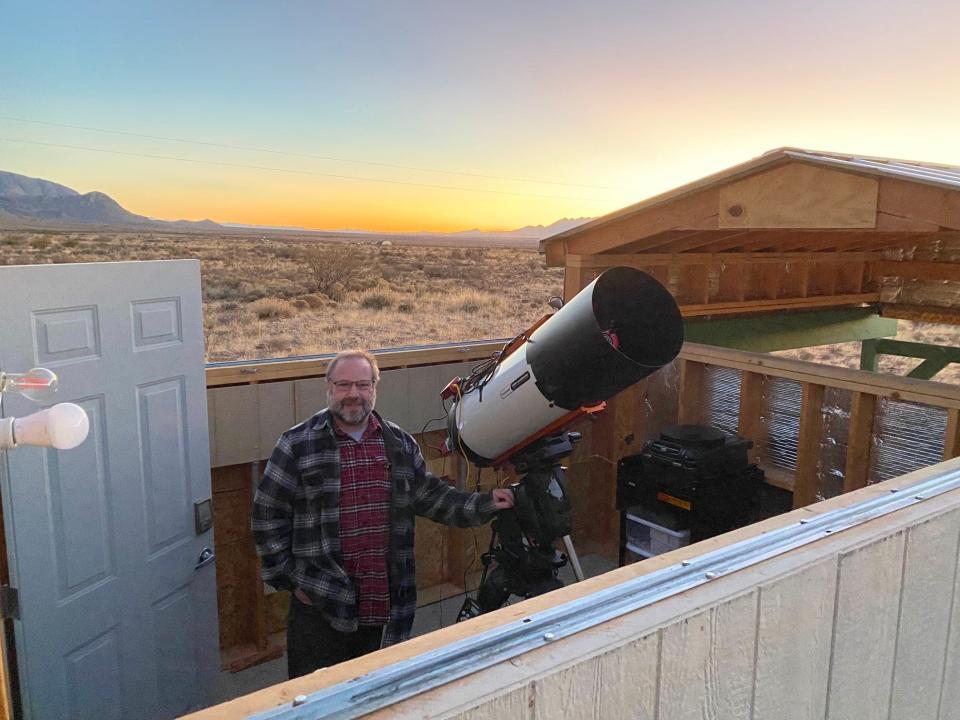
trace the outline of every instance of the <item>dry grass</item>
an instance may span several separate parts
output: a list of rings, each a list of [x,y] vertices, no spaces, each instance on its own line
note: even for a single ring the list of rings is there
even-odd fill
[[[211,361],[322,353],[354,346],[380,348],[461,340],[512,337],[550,310],[545,302],[562,291],[562,269],[546,268],[543,258],[532,248],[425,246],[276,237],[265,239],[244,234],[133,233],[0,230],[0,265],[189,258],[201,260],[207,357]]]
[[[545,301],[562,291],[562,269],[546,268],[543,257],[531,248],[432,246],[395,242],[352,241],[276,236],[265,239],[245,234],[134,233],[0,230],[0,265],[102,261],[195,258],[201,261],[207,357],[211,361],[324,353],[354,346],[381,348],[451,341],[512,337],[549,311]],[[857,342],[787,351],[777,354],[829,365],[858,368],[860,350]],[[960,328],[900,321],[899,339],[957,346]],[[920,361],[881,355],[880,371],[903,375]],[[951,366],[936,376],[937,381],[960,383],[960,366]]]
[[[857,341],[838,344],[808,347],[801,349],[777,352],[777,355],[828,365],[851,368],[859,368],[860,356],[860,345]],[[960,346],[960,328],[951,325],[923,323],[900,320],[896,339],[952,347]],[[878,371],[889,374],[906,375],[922,361],[917,359],[885,355],[880,355],[878,359]],[[960,384],[960,365],[952,363],[934,377],[934,381]]]

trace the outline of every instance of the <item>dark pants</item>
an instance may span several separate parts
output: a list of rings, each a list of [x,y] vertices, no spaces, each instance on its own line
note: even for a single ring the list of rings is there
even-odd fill
[[[290,679],[310,673],[320,668],[330,666],[380,649],[383,626],[360,626],[356,632],[346,633],[333,629],[318,609],[300,602],[291,592],[290,606],[287,625],[287,640],[288,674]]]

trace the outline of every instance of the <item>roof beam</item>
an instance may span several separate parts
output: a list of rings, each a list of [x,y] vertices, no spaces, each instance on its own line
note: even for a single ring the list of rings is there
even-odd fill
[[[933,224],[952,229],[960,229],[960,192],[904,180],[883,177],[880,181],[878,212],[910,221]]]
[[[714,187],[676,200],[667,205],[661,205],[645,209],[565,241],[566,252],[574,254],[592,254],[601,253],[668,230],[689,229],[717,229],[718,190]]]

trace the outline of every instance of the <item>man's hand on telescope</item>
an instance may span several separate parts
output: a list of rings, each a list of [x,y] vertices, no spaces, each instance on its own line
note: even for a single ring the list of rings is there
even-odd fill
[[[503,510],[511,508],[514,506],[514,498],[513,493],[511,490],[503,488],[496,488],[492,490],[492,494],[495,506],[497,510]]]

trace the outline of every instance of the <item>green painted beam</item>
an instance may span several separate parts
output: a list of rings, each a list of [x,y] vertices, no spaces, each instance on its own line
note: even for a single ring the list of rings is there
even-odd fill
[[[948,363],[955,362],[960,362],[960,348],[951,346],[944,346],[915,342],[890,339],[879,339],[876,344],[878,353],[923,359],[944,360]]]
[[[868,340],[896,336],[897,320],[890,318],[882,318],[871,308],[834,308],[826,310],[781,313],[732,318],[723,317],[695,318],[685,321],[685,339],[692,342],[759,352],[768,352],[844,342]]]
[[[938,373],[946,367],[949,363],[941,359],[927,359],[907,374],[907,377],[926,380],[930,380]]]
[[[878,339],[868,339],[861,342],[860,369],[873,372],[878,372],[878,353],[877,349]]]
[[[908,373],[906,377],[929,380],[951,363],[960,363],[960,348],[951,346],[943,346],[914,342],[889,339],[878,339],[870,342],[874,347],[874,353],[923,359],[923,362]],[[860,361],[863,369],[863,354]],[[875,366],[867,369],[877,370]]]

